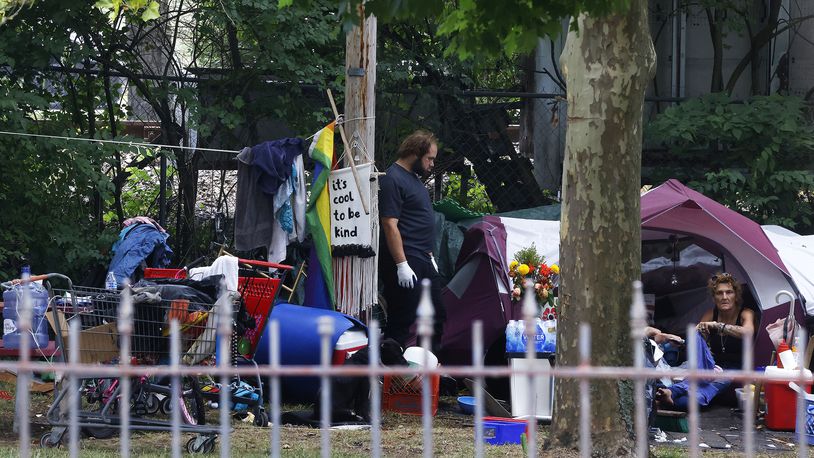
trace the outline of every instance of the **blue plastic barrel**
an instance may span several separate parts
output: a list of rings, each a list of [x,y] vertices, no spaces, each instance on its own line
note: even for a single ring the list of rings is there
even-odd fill
[[[5,348],[14,349],[20,348],[19,314],[18,310],[22,305],[24,288],[28,288],[32,306],[32,326],[33,340],[29,340],[31,348],[46,348],[49,342],[48,325],[45,316],[49,298],[47,290],[37,283],[30,283],[25,287],[21,285],[15,285],[12,289],[4,291],[3,296],[4,305],[3,312],[3,343]]]

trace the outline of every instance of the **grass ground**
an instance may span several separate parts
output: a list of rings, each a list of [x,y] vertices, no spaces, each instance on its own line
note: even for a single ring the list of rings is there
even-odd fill
[[[444,404],[451,406],[455,398],[441,398],[442,407],[433,421],[433,444],[434,456],[449,458],[474,456],[473,433],[473,417],[460,415],[452,409],[444,409]],[[393,457],[420,456],[423,450],[421,417],[385,412],[382,421],[382,456]],[[235,419],[231,439],[231,456],[245,458],[270,456],[270,428],[260,428]],[[281,433],[282,455],[288,457],[314,457],[320,454],[320,430],[304,427],[283,426]],[[39,457],[67,457],[66,448],[45,450],[39,448],[39,437],[49,430],[45,414],[52,399],[51,395],[33,394],[30,409],[32,417],[32,452]],[[370,457],[371,449],[370,431],[331,431],[332,457]],[[147,457],[164,457],[170,453],[170,432],[134,432],[131,439],[132,456]],[[14,400],[0,400],[0,458],[18,456],[18,438],[12,431]],[[117,438],[102,440],[84,437],[81,442],[81,455],[96,458],[118,457],[119,443]],[[487,457],[525,457],[521,445],[487,446],[484,451]],[[652,456],[666,458],[687,456],[686,449],[667,446],[654,448]],[[578,452],[569,450],[546,450],[541,447],[539,455],[561,458],[578,457]],[[706,451],[705,456],[736,456],[739,454]],[[210,423],[217,422],[217,412],[209,411],[206,416]],[[538,437],[545,438],[547,426],[540,426]],[[0,390],[13,391],[13,386],[0,383]],[[778,453],[769,455],[774,458],[787,456]],[[186,433],[181,440],[185,442],[191,435]],[[220,453],[219,440],[214,453]]]

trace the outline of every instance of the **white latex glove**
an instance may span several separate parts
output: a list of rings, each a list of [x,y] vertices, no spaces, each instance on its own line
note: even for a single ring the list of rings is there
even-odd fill
[[[417,278],[414,272],[409,265],[407,261],[396,264],[397,270],[398,282],[401,287],[406,288],[413,288],[417,281]]]
[[[431,253],[430,256],[431,262],[436,272],[440,272],[437,265],[436,261],[433,255]]]

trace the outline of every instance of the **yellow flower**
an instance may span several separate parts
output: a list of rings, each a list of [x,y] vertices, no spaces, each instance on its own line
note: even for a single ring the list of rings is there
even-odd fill
[[[554,274],[558,274],[560,273],[560,269],[558,265],[556,264],[552,264],[550,268],[551,270]]]
[[[528,265],[524,264],[520,264],[518,268],[518,272],[522,275],[524,276],[528,274],[530,270]]]
[[[512,270],[516,268],[519,264],[519,262],[515,260],[512,260],[509,266]]]

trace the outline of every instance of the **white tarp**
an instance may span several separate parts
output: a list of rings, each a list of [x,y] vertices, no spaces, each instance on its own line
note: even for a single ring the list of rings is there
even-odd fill
[[[789,271],[797,289],[804,300],[807,315],[814,315],[814,235],[803,236],[780,226],[764,225],[762,229],[777,250],[781,259]]]
[[[510,264],[518,250],[529,247],[533,242],[538,253],[544,256],[547,265],[559,263],[560,225],[560,221],[532,220],[516,218],[500,217],[500,221],[504,225],[506,232],[506,265]]]

